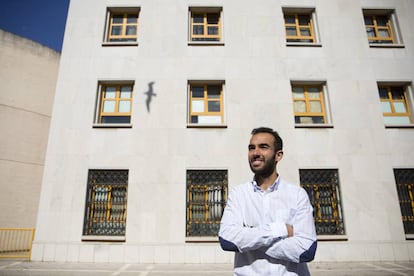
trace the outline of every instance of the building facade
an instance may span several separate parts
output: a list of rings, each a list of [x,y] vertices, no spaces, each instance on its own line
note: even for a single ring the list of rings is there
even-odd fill
[[[2,177],[0,183],[1,192],[0,197],[0,228],[35,228],[37,215],[50,121],[57,77],[60,55],[59,53],[37,43],[2,30],[0,30],[0,79],[2,86],[0,94],[0,130],[2,134],[0,138],[0,173]]]
[[[260,5],[249,1],[197,0],[122,0],[88,1],[72,0],[69,9],[53,111],[32,256],[33,260],[79,262],[196,263],[231,263],[234,255],[221,250],[217,240],[218,227],[229,189],[252,178],[247,159],[247,146],[252,128],[265,125],[276,129],[285,141],[284,156],[278,169],[282,177],[305,188],[312,202],[319,243],[315,261],[414,260],[413,226],[414,140],[413,96],[414,58],[413,2],[409,0],[296,0],[260,1]]]

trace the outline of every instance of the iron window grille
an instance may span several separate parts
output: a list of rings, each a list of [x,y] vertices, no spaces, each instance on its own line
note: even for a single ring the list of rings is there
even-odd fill
[[[338,170],[334,169],[300,169],[300,184],[307,192],[314,210],[313,211],[314,220],[315,220],[316,231],[318,235],[345,235],[344,220],[343,221],[339,182]]]
[[[227,199],[228,180],[227,179],[227,170],[188,170],[186,183],[187,191],[187,202],[186,215],[187,219],[186,228],[186,237],[200,237],[217,236],[219,230],[220,222]]]
[[[414,234],[414,169],[394,169],[394,173],[398,195],[401,212],[404,228],[405,234]]]
[[[83,235],[88,236],[125,236],[126,222],[127,198],[128,176],[128,170],[89,170],[86,197],[85,212],[83,230]]]

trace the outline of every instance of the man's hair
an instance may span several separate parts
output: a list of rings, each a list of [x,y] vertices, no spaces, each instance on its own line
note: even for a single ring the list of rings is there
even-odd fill
[[[283,143],[282,139],[276,131],[270,128],[266,127],[257,127],[259,128],[255,128],[251,131],[251,135],[254,135],[260,133],[267,133],[271,134],[274,138],[274,144],[275,152],[283,149]]]

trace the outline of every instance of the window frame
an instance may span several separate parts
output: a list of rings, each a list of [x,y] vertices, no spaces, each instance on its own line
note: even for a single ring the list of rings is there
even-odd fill
[[[188,14],[188,45],[217,45],[224,46],[223,18],[223,7],[189,7]],[[201,24],[204,26],[204,30],[205,36],[199,35],[195,35],[201,38],[209,38],[208,31],[209,24],[207,20],[208,14],[212,14],[217,12],[218,16],[218,25],[217,23],[218,30],[218,34],[210,36],[213,38],[218,36],[218,40],[193,40],[194,37],[193,32],[193,24]],[[203,23],[193,23],[193,14],[203,14]]]
[[[226,127],[225,104],[225,80],[220,80],[198,81],[192,80],[188,82],[187,90],[188,95],[187,97],[188,101],[187,122],[187,127],[212,127],[216,128],[221,127]],[[203,111],[198,112],[196,111],[193,112],[193,87],[199,87],[203,85],[203,99],[202,97],[203,105]],[[192,116],[196,116],[213,117],[213,116],[220,117],[220,123],[199,123],[201,122],[193,123],[192,120]],[[220,93],[219,100],[215,100],[218,98],[212,98],[212,100],[209,100],[208,95],[208,86],[220,86]],[[220,111],[208,111],[208,103],[214,101],[220,101]],[[201,99],[200,97],[195,99]]]
[[[404,47],[400,30],[396,15],[396,11],[393,9],[383,9],[364,8],[362,11],[364,28],[367,35],[367,40],[370,47],[383,47],[381,48],[393,47],[397,48],[400,47]],[[378,23],[377,17],[381,17],[387,16],[387,27],[379,26]],[[389,36],[383,37],[379,35],[380,30],[386,30],[389,32]],[[366,17],[372,17],[373,25],[367,25],[366,21]],[[368,34],[368,29],[371,28],[374,30],[375,36],[371,37]]]
[[[99,81],[98,84],[96,101],[94,122],[93,127],[101,127],[99,128],[108,127],[115,127],[119,128],[124,127],[132,127],[133,102],[134,98],[134,81]],[[129,117],[129,122],[127,123],[118,122],[112,123],[102,123],[102,116],[113,117]],[[115,112],[103,112],[104,104],[105,101],[115,101]],[[103,94],[107,91],[103,91],[109,87],[116,87],[116,94],[115,98],[110,98],[106,99]],[[119,104],[120,101],[126,101],[127,99],[130,103],[130,107],[129,112],[119,112]],[[121,87],[131,87],[130,94],[131,94],[129,98],[121,98]]]
[[[333,217],[330,222],[335,224],[339,233],[337,234],[317,234],[318,240],[347,240],[345,222],[342,201],[340,180],[339,179],[339,172],[337,168],[333,169],[307,168],[305,169],[299,169],[300,186],[306,191],[308,195],[313,208],[313,214],[315,222],[316,230],[318,230],[318,223],[324,223],[329,222],[329,218],[325,218],[323,213],[330,209],[328,208],[321,208],[321,204],[325,203],[330,200],[325,200],[317,202],[320,195],[320,188],[330,188],[334,187],[329,195],[331,202],[331,214]],[[326,176],[334,183],[317,184],[319,183],[310,183],[304,184],[302,173],[306,171],[316,171],[329,173],[333,174]],[[314,191],[315,195],[313,198],[310,190]],[[336,181],[331,179],[335,176]]]
[[[88,169],[88,178],[86,188],[85,205],[82,235],[81,241],[103,241],[124,242],[126,238],[127,208],[128,194],[129,169]],[[111,183],[116,178],[112,176],[109,180],[103,179],[105,174],[117,174],[119,183]],[[119,233],[111,234],[97,232],[113,231],[117,232],[119,229]],[[113,191],[116,187],[117,194]]]
[[[411,82],[377,82],[377,91],[378,95],[383,122],[386,128],[410,128],[414,127],[414,103],[412,86]],[[385,120],[388,117],[399,117],[397,116],[407,117],[410,122],[406,124],[398,123],[386,123]],[[392,88],[398,88],[402,89],[404,99],[398,100],[394,99],[390,93],[392,93]],[[393,102],[403,102],[406,112],[402,113],[395,112]],[[382,105],[383,102],[388,102],[392,112],[383,112]],[[381,98],[380,89],[383,88],[387,88],[388,99]]]
[[[407,240],[414,240],[414,168],[394,168],[393,170],[396,187],[399,203],[401,214],[401,220],[403,224],[405,236]],[[407,180],[413,183],[403,183],[399,181],[402,177],[398,173],[403,172],[411,174],[412,178]],[[404,185],[407,189],[405,194]],[[411,215],[409,214],[411,210]]]
[[[139,30],[139,23],[140,7],[108,7],[106,13],[106,19],[105,28],[102,45],[105,46],[138,46]],[[111,41],[111,33],[113,24],[112,19],[114,15],[118,15],[123,14],[122,32],[123,34],[118,37],[121,40]],[[129,36],[125,34],[126,28],[128,25],[126,15],[132,15],[132,14],[136,15],[137,19],[136,24],[130,24],[135,25],[136,29],[136,34]]]
[[[282,7],[284,31],[286,44],[288,46],[313,46],[320,47],[322,46],[320,42],[318,26],[317,22],[316,9],[313,7],[305,7],[301,8],[293,7]],[[309,16],[310,22],[308,27],[311,34],[310,36],[304,36],[300,35],[300,30],[301,28],[299,24],[299,16],[304,15]],[[296,36],[288,36],[287,29],[288,26],[294,26],[298,35]],[[287,26],[286,20],[286,16],[295,16],[295,24],[290,24]],[[310,38],[314,41],[288,41],[291,40],[299,40],[308,39]]]
[[[326,81],[306,81],[292,80],[290,84],[292,104],[294,118],[295,128],[331,128],[333,127],[332,123],[328,92],[327,85]],[[307,87],[318,87],[320,97],[318,101],[321,103],[322,112],[318,113],[307,112],[301,113],[296,112],[295,107],[295,102],[298,101],[303,100],[303,98],[299,99],[295,99],[293,93],[294,87],[304,87],[305,101],[306,109],[309,110],[309,105],[310,101],[315,101],[306,96],[307,94]],[[321,113],[325,123],[296,123],[296,117],[312,117],[321,116]]]
[[[188,168],[186,171],[186,235],[185,233],[186,242],[209,242],[213,241],[217,243],[217,239],[220,223],[228,197],[228,169],[218,168],[202,168],[204,169],[196,168]],[[189,235],[189,231],[191,232],[193,228],[190,226],[194,223],[205,225],[206,224],[215,224],[217,234],[212,235],[206,234],[208,235]],[[216,179],[211,179],[205,183],[192,183],[190,173],[199,174],[199,179],[203,174],[214,173],[223,174],[223,183]],[[204,218],[198,217],[193,219],[193,217],[198,211],[199,215],[204,212]],[[198,195],[199,199],[193,201],[194,195]],[[198,209],[194,211],[194,206],[198,206]],[[192,193],[192,187],[194,187],[194,193]],[[203,229],[208,232],[209,230]],[[201,227],[200,231],[203,230]]]

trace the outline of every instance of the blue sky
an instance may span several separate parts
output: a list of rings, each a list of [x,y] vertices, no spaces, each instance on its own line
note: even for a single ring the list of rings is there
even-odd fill
[[[67,14],[69,4],[69,0],[0,0],[0,29],[4,30],[23,37],[30,39],[59,52],[61,51]]]

